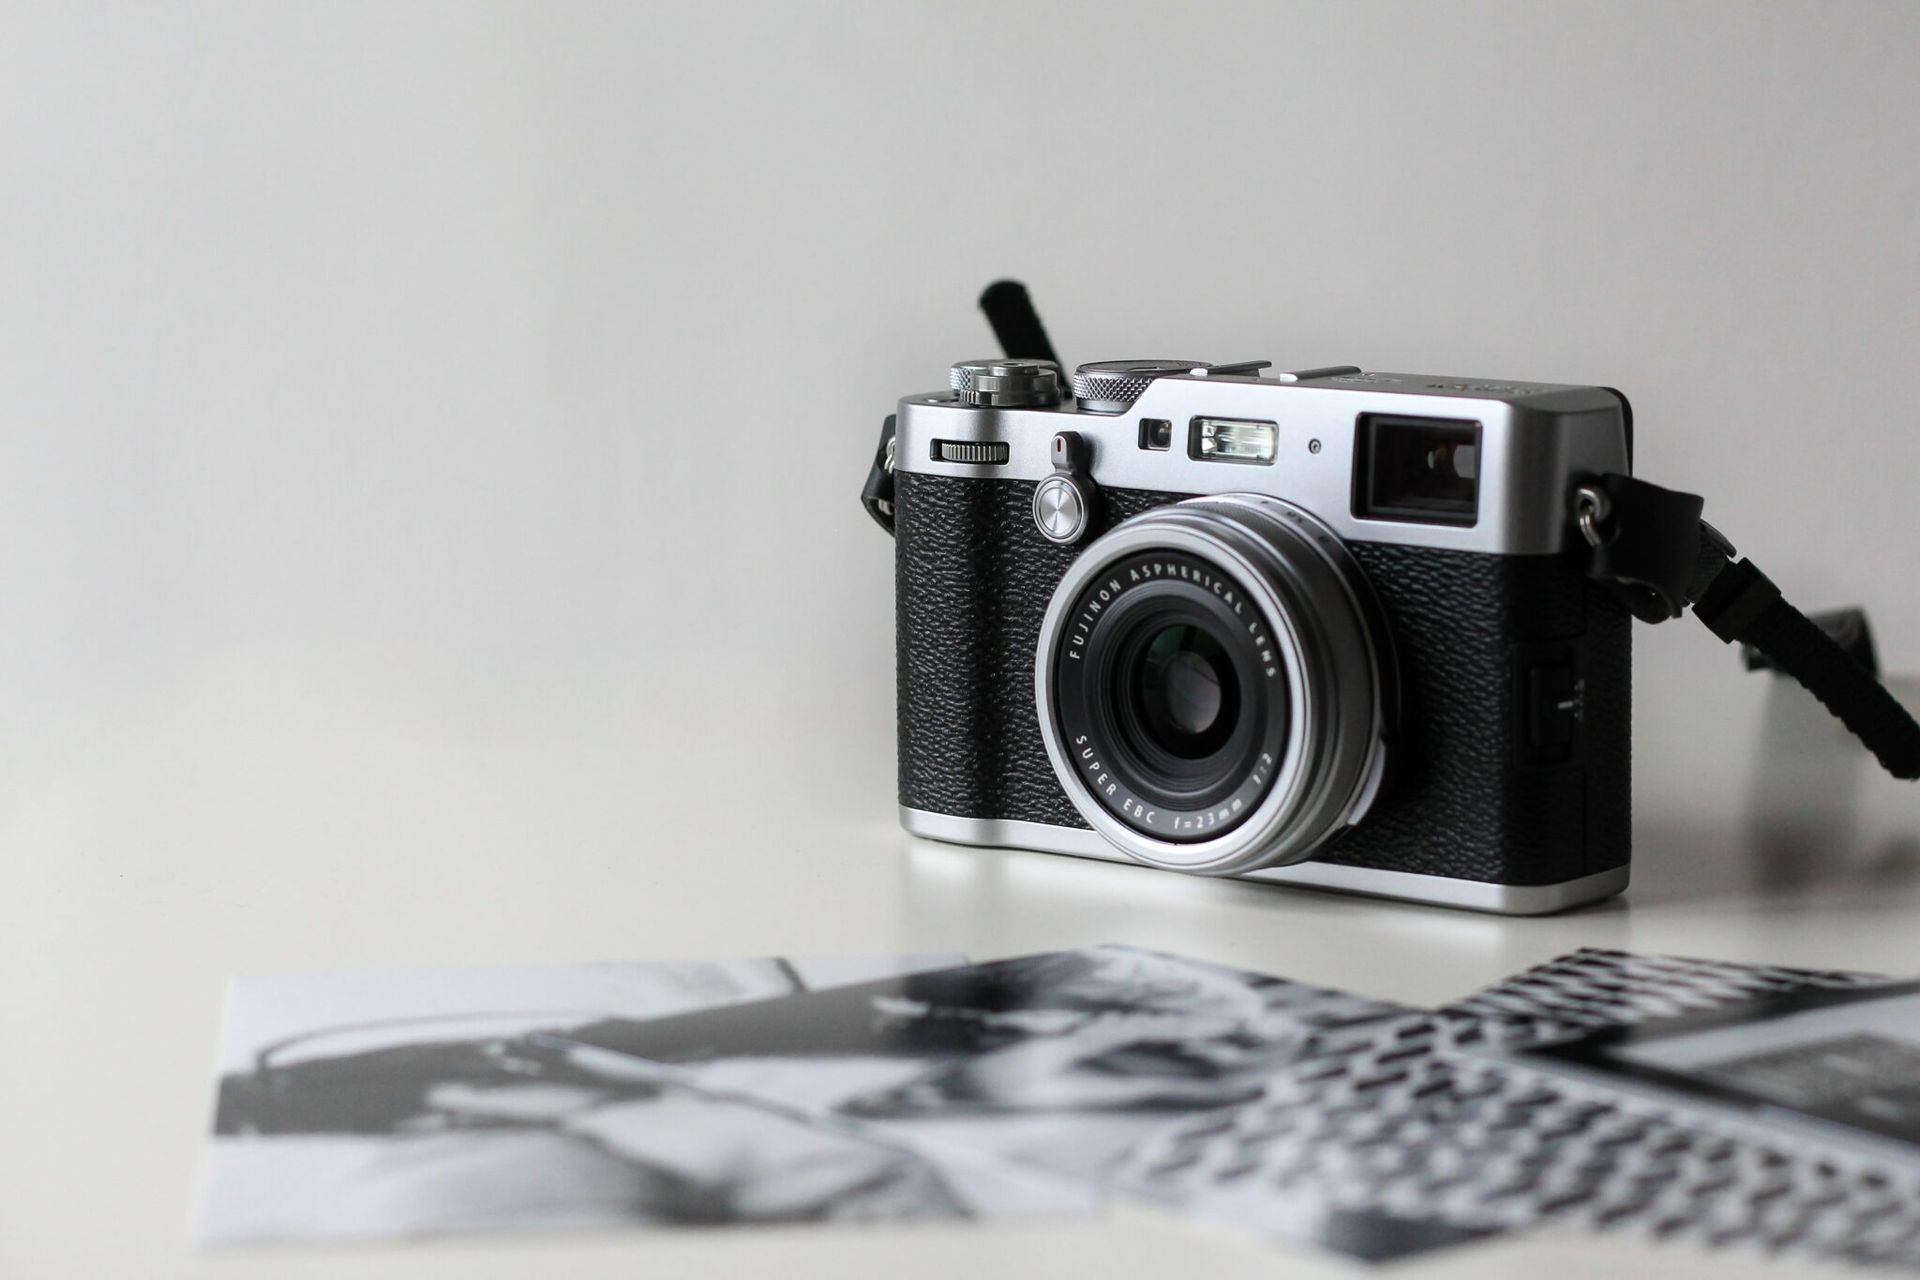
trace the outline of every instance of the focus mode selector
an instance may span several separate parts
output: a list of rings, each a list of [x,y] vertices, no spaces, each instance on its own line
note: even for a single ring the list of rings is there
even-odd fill
[[[1122,414],[1157,378],[1185,376],[1252,376],[1270,365],[1271,361],[1253,361],[1215,365],[1204,362],[1168,359],[1141,359],[1092,362],[1078,367],[1071,381],[1072,390],[1083,412]]]
[[[1076,542],[1085,534],[1091,522],[1097,488],[1089,476],[1089,451],[1086,442],[1077,432],[1058,432],[1053,439],[1051,455],[1056,470],[1037,484],[1032,503],[1032,514],[1037,529],[1045,539],[1065,546]]]
[[[1582,712],[1582,689],[1571,668],[1565,665],[1542,663],[1531,668],[1528,674],[1529,742],[1538,758],[1545,762],[1571,757]]]
[[[1062,397],[1059,368],[1054,362],[1038,359],[1007,358],[966,361],[953,365],[950,372],[950,385],[959,403],[979,407],[1050,407],[1059,403]]]
[[[1515,699],[1517,715],[1514,758],[1523,765],[1550,766],[1572,763],[1582,755],[1586,686],[1579,646],[1558,644],[1538,647],[1530,646],[1517,655]]]

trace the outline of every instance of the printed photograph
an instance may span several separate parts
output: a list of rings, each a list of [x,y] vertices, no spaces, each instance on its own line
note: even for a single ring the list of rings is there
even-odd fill
[[[1477,1212],[1526,1223],[1637,1234],[1666,1242],[1744,1249],[1859,1266],[1920,1270],[1920,1175],[1898,1163],[1865,1158],[1812,1128],[1735,1121],[1698,1099],[1547,1069],[1540,1050],[1559,1043],[1635,1038],[1633,1029],[1736,1018],[1741,1010],[1802,1004],[1858,1011],[1880,1002],[1862,997],[1898,989],[1880,974],[1581,949],[1498,982],[1442,1010],[1459,1103],[1447,1125],[1470,1155],[1472,1175],[1448,1190],[1463,1209],[1478,1194]],[[1832,1062],[1827,1076],[1831,1086],[1855,1064]]]
[[[1496,1055],[1566,1036],[1802,992],[1847,994],[1877,981],[1873,976],[1583,949],[1509,978],[1433,1013],[1394,1024],[1333,1062],[1306,1064],[1278,1075],[1265,1097],[1222,1116],[1201,1117],[1160,1137],[1139,1161],[1140,1186],[1195,1213],[1270,1234],[1307,1188],[1333,1209],[1326,1222],[1367,1224],[1354,1243],[1361,1250],[1391,1239],[1392,1228],[1488,1235],[1531,1230],[1628,1234],[1673,1247],[1724,1248],[1909,1270],[1920,1268],[1920,1180],[1837,1157],[1832,1149],[1729,1131],[1691,1105],[1658,1106],[1637,1095],[1522,1066]]]
[[[1108,946],[907,975],[832,990],[636,1023],[589,1024],[571,1033],[571,1062],[615,1075],[670,1067],[708,1087],[782,1102],[915,1148],[998,1161],[1254,1227],[1268,1237],[1366,1259],[1392,1258],[1488,1234],[1484,1226],[1461,1228],[1413,1208],[1392,1212],[1358,1201],[1342,1202],[1308,1180],[1256,1183],[1261,1132],[1236,1130],[1235,1117],[1276,1097],[1301,1102],[1297,1079],[1358,1079],[1392,1068],[1395,1050],[1430,1054],[1430,1042],[1406,1043],[1404,1029],[1430,1031],[1431,1018],[1403,1007],[1262,975],[1126,947]]]
[[[199,1226],[202,1244],[426,1236],[465,1232],[970,1219],[1007,1213],[1066,1213],[1090,1207],[1090,1193],[990,1163],[930,1159],[914,1147],[827,1117],[701,1084],[678,1073],[582,1054],[561,1037],[580,1029],[636,1028],[652,1017],[812,993],[841,984],[954,964],[958,956],[809,960],[778,959],[277,976],[236,980],[230,993]]]

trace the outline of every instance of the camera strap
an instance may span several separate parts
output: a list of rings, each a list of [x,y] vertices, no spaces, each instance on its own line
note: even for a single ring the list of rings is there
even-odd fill
[[[1920,724],[1886,689],[1873,669],[1870,644],[1856,614],[1845,619],[1856,624],[1859,659],[1842,642],[1785,600],[1775,584],[1701,516],[1703,499],[1620,474],[1607,474],[1574,490],[1575,520],[1592,553],[1588,572],[1640,620],[1655,624],[1681,615],[1687,608],[1723,642],[1749,645],[1771,666],[1802,684],[1873,753],[1888,772],[1901,779],[1920,779]]]
[[[894,467],[896,448],[896,415],[888,415],[882,426],[878,445],[861,494],[862,507],[890,536],[894,531],[894,504],[895,492]]]
[[[1040,359],[1058,363],[1058,358],[1025,286],[1016,280],[1004,279],[990,284],[977,300],[1005,354],[1011,358]]]

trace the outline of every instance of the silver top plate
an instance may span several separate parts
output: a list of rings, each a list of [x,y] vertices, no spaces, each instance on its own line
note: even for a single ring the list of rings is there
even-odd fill
[[[1060,430],[1078,430],[1091,448],[1090,475],[1100,485],[1190,495],[1253,492],[1281,497],[1308,510],[1344,539],[1501,554],[1549,554],[1565,549],[1576,536],[1569,495],[1575,483],[1599,474],[1629,470],[1620,400],[1602,388],[1392,373],[1343,372],[1293,381],[1253,377],[1169,377],[1156,379],[1124,413],[1081,413],[1070,400],[1056,408],[1012,409],[966,407],[945,392],[906,397],[899,405],[897,470],[920,474],[1036,482],[1052,474],[1051,439]],[[1464,527],[1354,516],[1352,503],[1356,424],[1365,414],[1393,414],[1479,422],[1479,509],[1476,524]],[[1270,465],[1238,464],[1189,458],[1185,446],[1188,423],[1200,416],[1273,421],[1278,427],[1277,459]],[[934,440],[1007,443],[1010,456],[1005,464],[971,465],[933,460]],[[1141,419],[1166,419],[1174,424],[1174,448],[1159,451],[1141,448]]]

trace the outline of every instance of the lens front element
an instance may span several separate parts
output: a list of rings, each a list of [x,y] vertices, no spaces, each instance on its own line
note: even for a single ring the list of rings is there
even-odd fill
[[[1258,496],[1236,495],[1179,502],[1129,521],[1092,544],[1060,582],[1046,615],[1036,658],[1036,691],[1044,738],[1060,784],[1087,822],[1125,852],[1150,864],[1224,874],[1301,859],[1348,820],[1367,798],[1378,755],[1383,701],[1377,626],[1368,624],[1366,586],[1333,537],[1290,504]]]
[[[1216,752],[1237,721],[1238,684],[1220,640],[1200,627],[1178,623],[1154,633],[1133,665],[1126,693],[1131,704],[1138,708],[1154,745],[1180,759],[1201,759]]]

